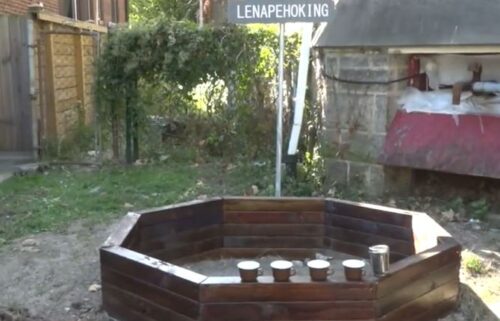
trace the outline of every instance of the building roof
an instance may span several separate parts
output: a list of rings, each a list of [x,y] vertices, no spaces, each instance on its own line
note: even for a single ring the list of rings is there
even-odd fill
[[[500,45],[500,0],[338,0],[333,15],[315,43],[315,47],[375,47],[379,48],[394,47],[473,46]]]

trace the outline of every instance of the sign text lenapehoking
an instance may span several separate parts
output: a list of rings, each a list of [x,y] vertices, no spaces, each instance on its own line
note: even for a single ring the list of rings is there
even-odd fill
[[[331,0],[284,0],[278,1],[274,0],[230,0],[228,7],[228,17],[230,22],[239,23],[273,23],[296,22],[318,22],[327,21],[331,14],[333,6]]]

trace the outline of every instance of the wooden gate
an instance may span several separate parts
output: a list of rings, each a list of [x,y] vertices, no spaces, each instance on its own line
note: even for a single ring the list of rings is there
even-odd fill
[[[6,16],[0,15],[0,152],[27,152],[33,150],[32,115],[30,92],[29,59],[28,28],[28,20],[22,17]]]

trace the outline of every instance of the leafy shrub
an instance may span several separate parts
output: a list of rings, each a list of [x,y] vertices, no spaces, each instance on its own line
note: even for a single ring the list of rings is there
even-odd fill
[[[463,265],[469,273],[479,275],[486,273],[486,267],[482,259],[473,253],[467,251],[463,253]]]
[[[490,209],[490,206],[486,198],[481,198],[481,199],[474,201],[469,204],[468,205],[468,213],[470,217],[475,219],[484,220],[488,214]]]
[[[115,31],[111,33],[98,62],[97,95],[100,102],[100,118],[104,125],[112,127],[114,151],[118,151],[117,145],[121,136],[125,137],[127,160],[131,161],[138,156],[139,138],[148,115],[160,115],[185,121],[187,129],[185,137],[193,133],[192,138],[212,155],[219,156],[241,152],[248,155],[260,154],[272,147],[274,112],[273,88],[274,70],[276,38],[273,32],[233,26],[199,28],[191,22],[162,20],[154,22],[149,25]],[[195,99],[197,89],[203,84],[209,84],[203,109]]]

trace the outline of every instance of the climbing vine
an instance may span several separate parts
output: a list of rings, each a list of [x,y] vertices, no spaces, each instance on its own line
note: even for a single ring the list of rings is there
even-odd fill
[[[246,28],[234,26],[206,27],[199,29],[194,23],[183,21],[157,21],[150,25],[114,31],[110,34],[97,63],[98,73],[96,91],[100,108],[99,112],[101,121],[110,125],[113,138],[113,149],[115,156],[119,153],[117,139],[124,127],[126,157],[128,162],[132,162],[139,157],[139,135],[141,118],[144,113],[144,104],[139,103],[140,90],[145,84],[154,85],[160,84],[176,97],[183,97],[178,101],[192,99],[194,89],[199,85],[205,83],[222,83],[229,91],[226,103],[218,105],[219,111],[238,117],[253,114],[252,107],[260,104],[269,97],[262,97],[262,87],[268,94],[274,77],[276,38],[274,33],[267,31],[253,31]],[[243,112],[235,114],[235,110]]]

